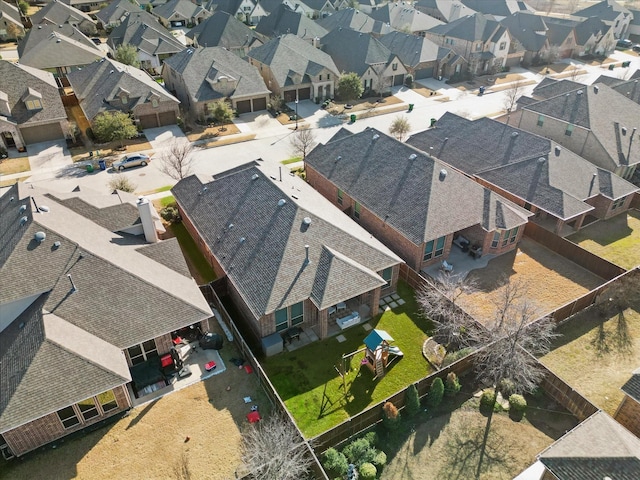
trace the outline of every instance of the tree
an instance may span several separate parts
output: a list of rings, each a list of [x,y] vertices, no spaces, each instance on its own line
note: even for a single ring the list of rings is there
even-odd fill
[[[118,190],[130,193],[133,193],[138,186],[132,182],[129,178],[122,174],[119,174],[114,177],[108,182],[108,186],[111,191]]]
[[[523,89],[524,85],[520,80],[516,80],[515,82],[511,83],[510,87],[505,91],[504,104],[505,109],[508,116],[515,107],[519,98],[520,98],[523,93]]]
[[[25,0],[19,0],[18,5],[18,7],[22,15],[26,16],[28,13],[29,7],[29,3]]]
[[[313,462],[306,445],[293,423],[283,415],[275,414],[255,424],[250,424],[243,433],[242,458],[245,467],[253,477],[265,480],[296,480],[307,475]]]
[[[161,167],[161,171],[176,180],[180,180],[190,175],[191,173],[192,160],[191,155],[193,148],[192,144],[187,141],[179,141],[175,138],[169,147],[162,155],[161,159],[162,163]]]
[[[461,387],[457,374],[454,372],[448,372],[445,383],[445,396],[449,397],[453,397],[460,391]]]
[[[118,62],[138,68],[140,67],[140,63],[138,58],[137,49],[134,45],[124,43],[119,45],[116,49],[114,57]]]
[[[411,128],[410,124],[406,116],[400,115],[395,117],[391,124],[388,132],[400,141],[402,141]]]
[[[342,75],[338,82],[338,95],[342,101],[347,102],[358,99],[363,95],[364,88],[360,79],[357,73],[351,72]]]
[[[291,146],[294,156],[301,156],[304,161],[307,155],[317,144],[315,136],[311,129],[298,129],[290,138],[290,142]]]
[[[444,384],[441,378],[437,377],[432,382],[427,398],[428,405],[432,407],[437,407],[442,401],[444,394],[445,389]]]
[[[97,115],[94,120],[92,130],[98,141],[105,143],[113,141],[118,141],[122,147],[122,142],[126,139],[134,138],[138,133],[137,129],[131,117],[123,112],[115,111],[113,112],[104,112]]]
[[[405,395],[405,410],[409,416],[414,416],[419,412],[421,407],[419,395],[415,384],[411,384],[406,390]]]
[[[234,112],[230,105],[224,100],[220,100],[213,102],[209,107],[212,119],[216,124],[223,125],[231,123],[234,115]]]
[[[383,424],[387,430],[392,432],[398,429],[400,425],[400,414],[398,410],[393,403],[389,402],[385,402],[383,406]]]
[[[152,13],[153,9],[153,5],[152,7],[151,3],[147,3],[145,6],[145,11],[149,13]]]

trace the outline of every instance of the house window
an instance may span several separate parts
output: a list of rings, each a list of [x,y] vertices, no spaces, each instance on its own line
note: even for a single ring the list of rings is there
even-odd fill
[[[443,236],[435,240],[432,240],[426,243],[424,253],[423,260],[428,260],[442,255],[444,251],[444,246],[446,237]]]
[[[283,308],[275,312],[275,322],[276,332],[284,330],[288,328],[288,315],[287,308]]]
[[[619,199],[614,201],[611,208],[613,210],[615,210],[623,206],[625,202],[626,198],[627,197],[623,197]]]
[[[327,74],[327,80],[330,80],[330,74]]]
[[[501,234],[501,232],[499,231],[495,231],[493,237],[491,244],[491,248],[496,248],[498,247]]]
[[[567,136],[571,136],[573,131],[574,126],[570,124],[568,124],[565,131],[565,135]]]
[[[157,108],[159,104],[158,100],[155,98],[154,97],[151,101],[152,106],[153,108]]]
[[[99,413],[95,402],[92,397],[82,401],[77,404],[82,415],[85,421],[87,421],[99,415]]]
[[[478,43],[476,46],[476,50],[477,52],[482,51],[482,43]]]
[[[343,203],[343,191],[340,189],[338,189],[337,194],[337,203],[340,205],[344,204]]]
[[[319,81],[322,81],[322,74],[320,74],[319,77]]]
[[[537,124],[538,127],[542,127],[544,124],[544,117],[543,115],[539,115],[538,117]]]
[[[392,275],[392,267],[389,267],[383,270],[381,275],[383,279],[384,279],[386,283],[385,287],[389,287],[391,285]]]
[[[395,71],[398,69],[398,65],[397,63],[393,63],[392,66],[392,70]]]
[[[128,102],[128,97],[126,95],[122,95],[121,98],[122,105],[123,104],[127,104]]]
[[[127,350],[133,366],[134,365],[145,362],[149,358],[153,356],[157,356],[157,348],[154,340],[152,339],[141,344],[128,348]]]
[[[57,410],[57,414],[65,429],[68,429],[80,423],[80,421],[73,407],[70,406],[65,408],[58,411]]]
[[[499,50],[501,50],[501,51],[506,49],[506,42],[501,42],[499,46]]]
[[[303,302],[298,302],[300,303],[295,304],[290,307],[291,323],[292,326],[302,323],[304,319],[303,312]]]
[[[103,412],[106,413],[110,411],[119,408],[113,390],[108,391],[100,394],[96,397],[101,407]]]
[[[509,243],[513,243],[516,239],[519,228],[520,227],[516,227],[512,229],[505,231],[505,233],[503,239],[502,246],[506,246]]]
[[[37,110],[42,109],[42,104],[40,100],[39,99],[36,99],[32,100],[27,100],[26,103],[26,108],[29,110]]]
[[[359,219],[360,218],[361,210],[361,205],[357,202],[355,202],[354,209],[354,217]]]

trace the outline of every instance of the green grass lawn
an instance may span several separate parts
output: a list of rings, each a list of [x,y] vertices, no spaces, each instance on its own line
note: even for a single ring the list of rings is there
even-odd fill
[[[287,159],[280,162],[281,164],[285,165],[295,163],[302,161],[302,157],[294,157]]]
[[[178,241],[189,266],[192,274],[199,285],[205,284],[215,280],[216,276],[212,268],[205,259],[192,238],[182,223],[176,223],[169,227],[173,232]]]
[[[163,208],[175,203],[175,198],[171,195],[167,196],[160,199],[160,203],[162,207]]]
[[[608,220],[597,222],[582,229],[575,234],[566,238],[587,250],[620,266],[627,269],[640,265],[640,229],[640,212],[633,210],[625,214],[618,215]]]
[[[431,370],[421,353],[422,345],[431,327],[428,321],[419,316],[413,290],[404,283],[398,283],[398,293],[405,300],[405,304],[376,317],[368,322],[373,327],[387,331],[395,340],[394,344],[404,352],[404,358],[393,361],[383,378],[374,380],[373,375],[366,366],[360,367],[360,362],[364,357],[364,352],[354,355],[347,364],[347,396],[346,400],[342,387],[342,381],[334,367],[341,368],[342,356],[364,347],[363,340],[368,334],[360,324],[341,333],[348,339],[340,344],[334,336],[292,352],[287,352],[267,359],[263,365],[271,381],[304,434],[308,438],[317,435],[426,376]]]

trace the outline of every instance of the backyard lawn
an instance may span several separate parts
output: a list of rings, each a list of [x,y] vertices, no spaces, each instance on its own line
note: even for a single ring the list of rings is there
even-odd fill
[[[216,278],[215,273],[198,248],[196,244],[182,223],[173,223],[167,229],[168,232],[177,238],[190,271],[199,286],[212,282]]]
[[[566,238],[583,248],[615,264],[627,269],[640,265],[640,227],[640,211],[634,210],[624,214],[618,215],[608,220],[597,222],[582,229],[578,232]]]
[[[604,283],[603,279],[537,243],[524,237],[515,251],[504,254],[489,261],[487,267],[471,271],[469,277],[475,281],[478,287],[475,292],[464,295],[459,304],[469,313],[481,322],[491,320],[494,313],[494,301],[498,298],[503,287],[505,277],[522,282],[526,285],[528,299],[535,303],[541,315],[548,313]]]
[[[422,378],[431,371],[421,352],[422,343],[428,336],[430,325],[428,321],[418,316],[413,289],[400,281],[397,292],[406,303],[367,322],[372,327],[387,331],[395,340],[394,344],[404,352],[404,358],[394,361],[382,379],[373,380],[373,375],[365,365],[361,368],[360,363],[364,356],[364,352],[354,355],[347,365],[347,393],[346,400],[342,387],[342,381],[334,367],[340,369],[342,355],[363,348],[363,340],[369,334],[360,324],[341,333],[347,338],[345,342],[339,343],[335,336],[291,352],[286,352],[265,360],[263,365],[271,381],[306,437],[312,437],[332,427]]]

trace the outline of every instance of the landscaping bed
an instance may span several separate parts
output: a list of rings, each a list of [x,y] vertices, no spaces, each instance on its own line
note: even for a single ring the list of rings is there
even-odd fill
[[[333,101],[329,102],[325,109],[332,115],[349,114],[366,112],[380,107],[384,107],[403,103],[403,101],[397,97],[393,96],[388,96],[386,97],[373,97],[363,98],[349,102],[350,108],[346,108],[347,103]],[[384,113],[389,113],[386,109]]]
[[[218,126],[198,127],[187,134],[187,137],[190,142],[194,142],[200,140],[206,140],[230,135],[240,133],[240,131],[236,125],[232,123]]]

